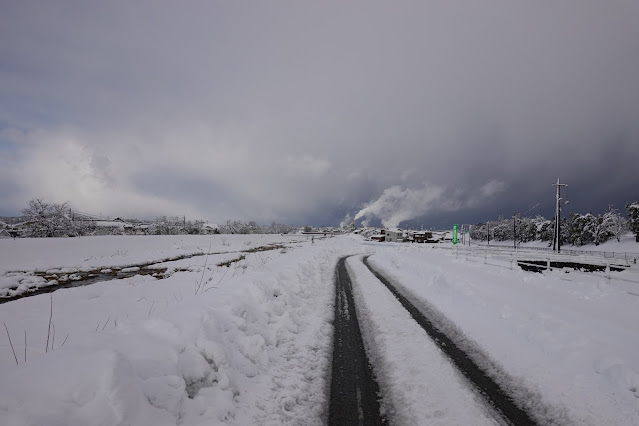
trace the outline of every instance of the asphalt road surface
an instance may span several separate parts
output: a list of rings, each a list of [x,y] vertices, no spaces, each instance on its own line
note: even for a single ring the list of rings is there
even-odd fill
[[[380,414],[379,393],[379,387],[374,377],[372,369],[366,355],[355,308],[351,281],[348,275],[345,264],[346,258],[341,258],[338,263],[336,274],[335,314],[334,327],[334,342],[331,385],[330,390],[329,425],[383,425],[388,423]]]

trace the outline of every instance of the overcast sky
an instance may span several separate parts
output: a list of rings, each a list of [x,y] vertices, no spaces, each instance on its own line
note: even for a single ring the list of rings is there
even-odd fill
[[[604,212],[610,203],[623,210],[624,204],[639,199],[639,4],[636,0],[456,1],[130,1],[52,1],[8,0],[0,2],[0,215],[18,215],[32,197],[71,204],[76,210],[103,215],[152,218],[166,214],[223,223],[227,218],[296,224],[334,225],[355,218],[394,225],[411,223],[428,227],[477,222],[525,211],[540,202],[532,213],[553,216],[556,178],[569,183],[564,195],[571,203],[563,211]]]

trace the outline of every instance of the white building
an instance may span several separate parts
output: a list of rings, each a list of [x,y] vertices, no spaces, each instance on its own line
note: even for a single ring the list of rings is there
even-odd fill
[[[219,226],[216,224],[212,224],[206,223],[202,225],[202,233],[205,234],[218,234],[219,232]]]
[[[385,231],[386,237],[385,241],[392,242],[403,242],[404,240],[404,231],[401,230],[397,228],[392,228],[394,229],[389,229]]]

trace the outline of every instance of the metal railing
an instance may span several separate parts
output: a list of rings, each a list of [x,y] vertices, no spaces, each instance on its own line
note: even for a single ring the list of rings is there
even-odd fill
[[[622,252],[606,251],[586,250],[562,249],[560,254],[577,255],[575,256],[583,255],[596,256],[611,259],[621,259],[635,262],[639,257],[639,253],[633,252]],[[530,250],[551,252],[555,251],[550,247],[521,247],[515,250],[512,246],[502,245],[489,245],[481,244],[480,247],[487,248],[494,248],[513,251],[524,250]]]
[[[488,265],[513,269],[517,266],[525,265],[536,269],[545,270],[561,269],[563,268],[551,265],[556,262],[560,263],[572,260],[577,264],[582,262],[593,265],[604,266],[604,270],[598,273],[586,272],[575,269],[573,273],[583,276],[598,277],[613,281],[622,281],[635,284],[639,284],[637,280],[611,273],[611,269],[634,269],[636,258],[639,254],[626,252],[634,257],[607,256],[602,259],[602,253],[616,253],[612,252],[584,251],[574,250],[563,251],[559,254],[555,253],[547,253],[553,251],[537,247],[528,247],[516,250],[508,246],[488,246],[484,245],[472,247],[456,247],[452,252],[458,257],[463,256],[467,261],[480,262]],[[545,252],[535,256],[530,256],[531,252],[525,253],[529,249]],[[612,263],[603,259],[618,259],[618,262]],[[568,259],[568,256],[580,256],[576,259]],[[629,293],[639,297],[639,293]],[[622,260],[626,264],[620,264]],[[445,248],[443,247],[432,246],[438,248]],[[538,262],[543,260],[544,264]]]

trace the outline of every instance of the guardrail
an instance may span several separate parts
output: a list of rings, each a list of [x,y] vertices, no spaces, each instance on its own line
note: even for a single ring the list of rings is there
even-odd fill
[[[512,247],[504,246],[483,246],[478,250],[476,245],[475,249],[466,247],[458,247],[454,252],[457,257],[464,256],[467,261],[483,261],[484,264],[494,266],[507,268],[512,270],[517,266],[522,267],[522,265],[530,267],[530,269],[544,270],[563,269],[559,266],[551,265],[556,262],[560,263],[567,260],[563,255],[584,256],[593,253],[604,253],[602,252],[576,251],[572,253],[564,252],[558,255],[555,253],[549,253],[549,256],[540,256],[536,259],[522,260],[521,257],[525,257],[524,249],[518,250],[513,250]],[[616,274],[612,274],[611,271],[627,270],[633,268],[630,263],[636,263],[628,258],[616,257],[613,259],[624,260],[626,264],[622,265],[620,262],[614,263],[583,257],[577,260],[590,263],[594,266],[600,266],[604,268],[600,273],[586,272],[576,269],[572,272],[581,276],[600,277],[608,280],[608,282],[615,281],[622,281],[635,284],[639,284],[637,280],[621,277]],[[639,297],[639,293],[629,293]],[[490,249],[497,248],[492,254]],[[540,265],[539,261],[545,262]],[[628,253],[630,254],[637,255],[636,253]],[[612,259],[611,256],[606,259]],[[568,279],[564,277],[561,279]]]
[[[581,255],[586,255],[595,256],[612,259],[621,259],[631,261],[634,263],[639,259],[639,253],[633,252],[622,252],[606,251],[586,250],[562,249],[560,254]],[[478,247],[489,248],[495,248],[513,251],[524,250],[534,250],[538,251],[555,252],[551,247],[520,247],[515,250],[512,246],[500,245],[488,245],[482,244]]]

